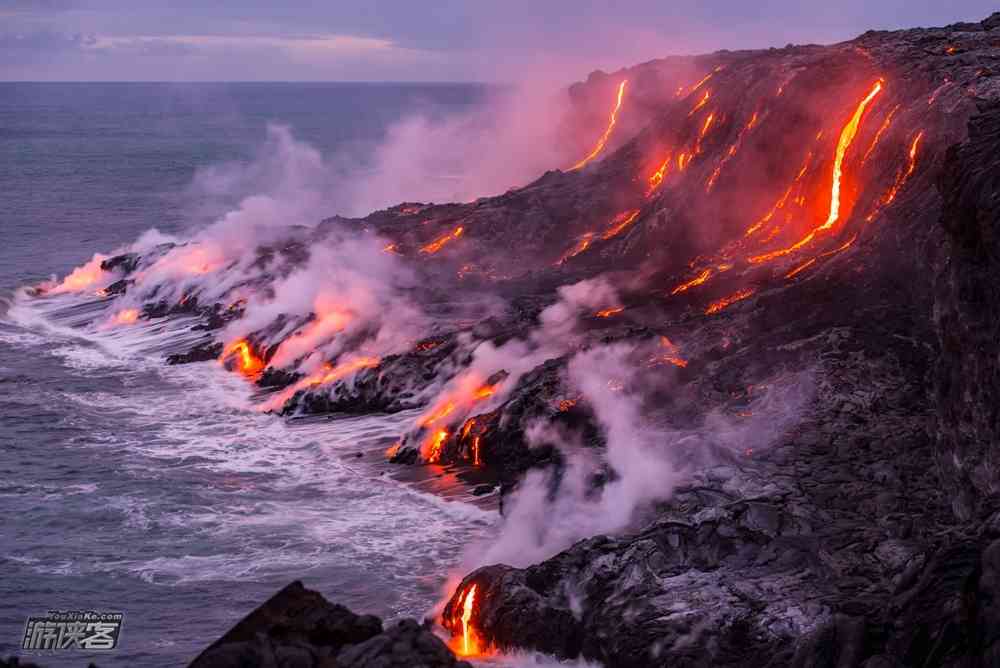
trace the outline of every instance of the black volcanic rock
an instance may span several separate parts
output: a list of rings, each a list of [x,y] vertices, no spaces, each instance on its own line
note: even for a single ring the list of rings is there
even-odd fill
[[[120,271],[123,275],[127,275],[133,272],[137,267],[141,258],[137,253],[127,253],[112,257],[102,261],[100,266],[103,271]]]
[[[288,585],[251,613],[204,651],[190,664],[190,668],[268,668],[272,666],[366,668],[470,668],[468,663],[458,661],[442,641],[412,620],[404,620],[390,630],[383,630],[382,621],[371,615],[358,616],[343,606],[330,603],[321,595],[296,581]]]
[[[223,344],[220,342],[209,342],[196,345],[187,352],[183,353],[177,353],[168,355],[166,359],[167,364],[174,365],[208,361],[217,359],[223,353]]]
[[[1000,509],[1000,472],[996,462],[1000,433],[1000,252],[1000,103],[993,102],[970,120],[968,141],[949,149],[940,184],[945,199],[941,219],[947,233],[946,255],[940,267],[934,313],[941,349],[935,375],[935,387],[939,419],[937,464],[948,489],[956,515],[966,521]]]
[[[801,422],[765,451],[704,470],[620,536],[589,538],[538,564],[519,569],[497,563],[468,574],[445,609],[443,620],[453,619],[461,595],[474,583],[480,588],[472,623],[484,639],[501,647],[532,647],[566,657],[585,656],[612,668],[648,666],[1000,666],[1000,647],[995,623],[1000,520],[995,466],[1000,398],[1000,223],[1000,85],[977,83],[978,99],[950,81],[980,79],[993,47],[987,32],[955,28],[865,34],[850,48],[860,48],[884,70],[901,106],[914,102],[896,131],[900,148],[923,130],[923,167],[915,165],[903,200],[876,192],[856,206],[894,204],[877,225],[860,230],[856,245],[804,280],[777,285],[764,275],[755,298],[727,311],[724,328],[698,327],[703,347],[687,351],[692,360],[682,373],[691,395],[712,406],[736,405],[730,398],[766,381],[769,370],[819,366],[823,379]],[[792,56],[811,59],[809,78],[845,76],[821,50]],[[898,180],[907,167],[876,160],[868,178]],[[649,219],[639,219],[633,234],[650,234]],[[934,104],[946,104],[951,115],[935,116]]]
[[[472,668],[468,662],[456,660],[454,655],[442,641],[412,619],[405,619],[394,626],[369,640],[347,647],[336,656],[336,666],[344,668]]]

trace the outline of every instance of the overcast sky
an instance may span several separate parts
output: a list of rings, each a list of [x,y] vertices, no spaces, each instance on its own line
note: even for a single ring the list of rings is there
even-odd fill
[[[137,0],[0,0],[0,80],[197,80],[512,81],[541,74],[562,79],[577,79],[596,67],[608,70],[665,55],[812,42],[827,43],[848,39],[865,30],[948,24],[959,20],[980,20],[997,8],[996,0],[847,0],[802,2],[798,0],[646,0],[595,2],[580,0],[332,0],[312,2],[282,1],[174,0],[168,3]]]

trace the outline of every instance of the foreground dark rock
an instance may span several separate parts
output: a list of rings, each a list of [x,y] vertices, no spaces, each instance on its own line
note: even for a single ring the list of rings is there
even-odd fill
[[[471,668],[468,663],[459,661],[439,638],[412,619],[407,619],[388,629],[384,629],[381,620],[371,615],[357,615],[342,606],[329,603],[323,596],[296,581],[287,586],[251,613],[204,651],[190,664],[191,668],[315,667],[332,668]]]

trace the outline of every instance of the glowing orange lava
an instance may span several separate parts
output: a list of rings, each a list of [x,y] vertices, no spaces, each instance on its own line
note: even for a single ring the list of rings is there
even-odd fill
[[[654,359],[656,361],[661,361],[670,363],[680,368],[685,368],[688,364],[687,360],[680,357],[678,347],[665,336],[660,336],[660,344],[665,353]]]
[[[621,107],[625,90],[627,84],[627,80],[623,80],[619,85],[617,93],[616,103],[611,113],[607,128],[593,149],[587,156],[571,167],[569,171],[574,171],[582,168],[602,152],[610,137],[617,122],[617,116]]]
[[[886,117],[876,134],[870,146],[862,158],[862,164],[866,163],[868,159],[879,143],[882,136],[889,127],[894,116],[901,105],[897,104]]]
[[[452,628],[461,626],[461,645],[453,648],[457,653],[463,656],[471,656],[481,653],[478,639],[472,621],[476,597],[477,585],[473,584],[459,599],[460,610],[456,612],[456,618]]]
[[[265,368],[263,361],[255,355],[252,349],[247,341],[240,339],[228,346],[223,352],[219,361],[223,361],[235,355],[237,360],[240,372],[246,376],[251,377],[256,375]]]
[[[621,213],[613,219],[609,228],[602,236],[605,241],[618,235],[630,226],[635,220],[639,214],[639,210]]]
[[[609,308],[598,311],[595,315],[601,318],[607,318],[617,314],[623,311],[625,309],[622,307],[618,307],[614,308]]]
[[[381,362],[381,358],[368,356],[360,356],[333,366],[326,364],[318,371],[309,375],[283,390],[258,407],[262,411],[274,410],[279,408],[296,393],[302,390],[342,380],[354,373],[363,369],[377,367]]]
[[[695,105],[690,111],[688,115],[689,117],[695,114],[699,110],[707,104],[710,99],[711,95],[711,91],[707,89],[702,97]]]
[[[750,297],[755,293],[755,289],[751,288],[745,288],[731,295],[718,300],[708,306],[704,313],[710,315],[720,312],[732,304],[746,299]]]
[[[456,406],[455,402],[451,401],[448,401],[441,406],[432,414],[420,422],[421,426],[426,426],[431,425],[445,418],[455,410]]]
[[[838,219],[840,214],[841,198],[842,167],[845,154],[856,136],[861,120],[867,106],[882,89],[882,81],[877,81],[869,93],[858,106],[850,121],[843,129],[839,139],[835,156],[832,179],[830,211],[826,221],[819,229],[829,229]]]
[[[63,280],[60,284],[51,290],[52,293],[79,292],[88,289],[105,277],[106,273],[101,267],[102,262],[106,259],[106,256],[95,254],[92,259],[85,264],[76,268],[68,275]]]
[[[786,279],[790,279],[814,264],[816,262],[816,258],[812,258],[788,272],[785,276]]]
[[[439,429],[431,434],[429,438],[427,450],[428,451],[427,460],[432,463],[440,461],[444,441],[448,438],[449,432],[444,429]]]
[[[427,244],[421,248],[421,253],[431,254],[435,254],[451,241],[460,238],[464,232],[464,228],[460,226],[453,231],[439,238],[432,242]]]
[[[318,385],[329,384],[345,378],[355,372],[365,368],[374,368],[380,364],[380,358],[363,356],[334,366],[325,366],[322,371],[307,378],[305,381],[308,385]]]
[[[480,454],[480,436],[475,436],[473,440],[472,453],[473,451],[473,463],[476,467],[481,465]]]
[[[896,181],[887,194],[883,199],[883,203],[887,205],[891,203],[895,198],[899,191],[912,174],[915,168],[917,154],[920,142],[924,133],[922,130],[915,136],[911,144],[908,155],[908,164],[906,169],[898,175]]]
[[[576,245],[560,258],[555,264],[560,265],[588,249],[594,237],[594,232],[588,232],[581,236]]]
[[[649,187],[647,191],[647,196],[649,196],[654,190],[660,186],[668,172],[672,163],[672,153],[668,153],[659,167],[648,179]]]
[[[746,133],[752,131],[757,125],[759,118],[759,113],[755,111],[747,123],[741,130],[736,139],[729,147],[724,156],[714,170],[706,182],[706,192],[710,192],[713,188],[718,179],[725,164],[735,156],[742,145]]]
[[[112,324],[117,325],[133,324],[138,321],[139,314],[139,310],[134,308],[130,309],[127,309],[120,311],[113,316]]]
[[[675,287],[671,292],[671,295],[679,294],[704,283],[709,279],[712,274],[712,269],[704,269],[699,275],[692,279]]]
[[[882,81],[878,80],[866,97],[860,102],[851,118],[841,131],[835,155],[832,176],[830,209],[826,221],[793,245],[749,258],[750,262],[754,264],[765,262],[788,254],[810,243],[819,232],[829,229],[839,220],[840,216],[844,156],[856,136],[861,120],[868,105],[882,89]]]

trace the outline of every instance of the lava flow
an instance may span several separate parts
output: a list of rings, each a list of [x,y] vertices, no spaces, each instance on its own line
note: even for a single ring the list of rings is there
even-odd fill
[[[705,315],[711,315],[722,311],[732,304],[746,299],[755,294],[755,290],[751,288],[744,288],[733,294],[718,300],[708,306],[705,311]]]
[[[611,225],[602,236],[603,240],[608,240],[618,235],[630,226],[635,220],[639,214],[639,210],[635,210],[630,212],[625,212],[617,216],[611,221]]]
[[[923,131],[920,131],[912,141],[908,155],[909,161],[905,170],[901,172],[887,194],[883,199],[883,204],[890,204],[895,198],[899,190],[905,183],[912,174],[915,168],[917,154],[920,142],[923,136]]]
[[[444,444],[451,435],[450,426],[458,424],[467,417],[475,405],[495,395],[497,391],[497,384],[482,383],[478,374],[469,374],[458,382],[457,388],[448,391],[416,422],[416,427],[430,430],[424,438],[421,447],[421,453],[427,462],[436,463],[441,460]],[[474,424],[474,420],[468,420],[461,433],[462,438],[466,437]],[[474,460],[478,460],[478,453],[474,453]]]
[[[571,167],[569,171],[574,171],[580,169],[585,166],[603,151],[612,133],[617,122],[617,116],[622,104],[625,89],[627,84],[627,80],[623,80],[618,87],[616,102],[611,114],[607,128],[593,149],[587,156]]]
[[[790,246],[751,257],[749,261],[754,264],[762,263],[788,254],[810,243],[815,237],[817,233],[830,229],[841,218],[841,193],[843,177],[843,166],[844,158],[856,135],[864,113],[868,105],[883,88],[882,80],[876,82],[866,97],[860,102],[851,118],[841,131],[835,154],[831,183],[831,197],[829,213],[825,222],[820,225],[799,241]]]
[[[103,270],[101,266],[106,257],[102,255],[96,254],[89,262],[73,270],[70,274],[66,276],[60,284],[49,291],[53,294],[80,292],[89,288],[104,279],[107,273]]]
[[[264,369],[264,362],[258,357],[255,354],[247,341],[241,339],[227,346],[219,360],[224,362],[228,359],[236,357],[239,372],[248,377],[254,377]]]
[[[554,264],[561,265],[570,259],[583,252],[591,245],[594,236],[595,236],[593,232],[588,232],[581,236],[576,245],[568,251]]]
[[[464,228],[460,226],[451,232],[422,247],[420,252],[427,254],[434,254],[438,252],[447,244],[451,241],[460,238],[464,232]]]
[[[450,624],[453,635],[451,646],[455,653],[464,656],[473,656],[482,654],[479,638],[472,621],[476,601],[477,585],[473,584],[458,599],[459,603]],[[460,628],[460,636],[455,634]]]

